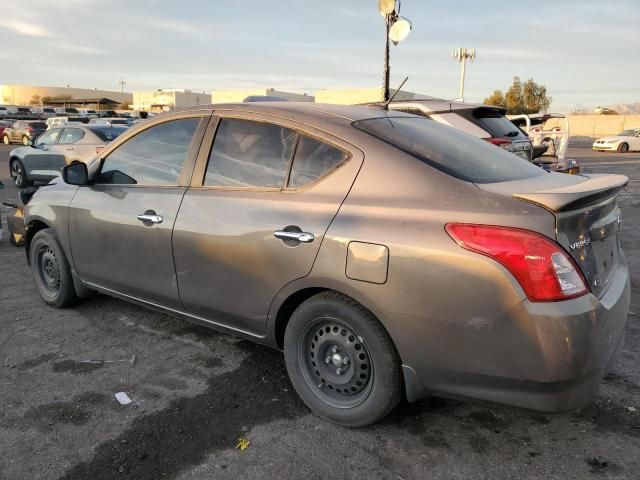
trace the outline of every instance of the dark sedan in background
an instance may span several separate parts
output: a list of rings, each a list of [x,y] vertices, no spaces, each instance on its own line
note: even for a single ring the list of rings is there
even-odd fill
[[[17,120],[9,127],[5,128],[2,136],[4,144],[8,145],[12,143],[21,143],[26,146],[32,142],[40,135],[47,130],[47,124],[43,121],[35,121]]]

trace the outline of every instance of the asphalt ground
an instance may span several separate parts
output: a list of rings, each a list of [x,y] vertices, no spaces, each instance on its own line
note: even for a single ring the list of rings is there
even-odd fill
[[[625,173],[631,181],[618,200],[623,212],[622,243],[631,267],[633,295],[624,353],[604,382],[598,399],[586,409],[566,414],[546,415],[504,406],[435,398],[415,404],[401,404],[384,422],[358,431],[338,427],[312,415],[292,390],[279,352],[98,294],[72,309],[56,310],[45,306],[36,293],[23,250],[10,246],[5,228],[0,245],[0,479],[8,479],[299,479],[522,479],[640,478],[640,153],[601,154],[582,147],[569,152],[588,172]],[[7,188],[0,190],[1,200],[17,195],[8,178],[8,147],[0,145],[0,178]],[[134,402],[122,407],[113,394],[125,391]],[[250,442],[245,450],[236,447],[241,438]]]

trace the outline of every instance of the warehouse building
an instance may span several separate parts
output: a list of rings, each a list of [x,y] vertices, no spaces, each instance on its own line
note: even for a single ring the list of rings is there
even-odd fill
[[[214,90],[211,94],[211,103],[235,103],[242,102],[249,97],[264,97],[262,96],[276,97],[290,101],[305,102],[314,102],[314,97],[306,94],[295,93],[277,90],[273,88],[255,88],[251,89]]]
[[[160,112],[161,111],[169,111],[177,107],[184,107],[210,104],[211,98],[209,94],[201,93],[195,93],[187,89],[160,89],[152,91],[139,91],[133,93],[133,103],[131,108],[135,110],[150,111]]]
[[[24,85],[0,85],[0,104],[4,105],[25,106],[40,106],[47,104],[46,100],[79,100],[88,99],[105,98],[127,105],[131,103],[133,98],[131,93],[93,89],[74,88],[69,86],[65,87],[38,86]]]

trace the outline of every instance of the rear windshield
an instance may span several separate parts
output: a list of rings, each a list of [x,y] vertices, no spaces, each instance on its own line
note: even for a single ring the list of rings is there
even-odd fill
[[[461,115],[487,131],[494,137],[499,138],[508,138],[513,140],[520,139],[524,139],[528,138],[518,127],[501,113],[484,108],[478,108],[474,110],[460,111]]]
[[[44,122],[29,122],[29,126],[32,128],[39,129],[47,129],[48,125]]]
[[[517,156],[487,142],[450,127],[417,116],[415,117],[386,117],[363,120],[354,122],[353,126],[386,142],[412,155],[430,165],[456,178],[475,183],[490,183],[510,181],[544,175],[544,170]]]
[[[110,142],[116,138],[121,134],[127,130],[127,128],[117,126],[113,127],[107,125],[102,126],[93,126],[89,127],[98,137],[104,141]]]

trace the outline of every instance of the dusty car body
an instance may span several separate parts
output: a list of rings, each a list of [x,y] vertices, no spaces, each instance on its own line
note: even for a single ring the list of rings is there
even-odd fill
[[[295,390],[315,413],[345,426],[363,426],[383,418],[405,394],[411,402],[432,394],[471,397],[546,411],[560,411],[582,407],[595,396],[601,379],[621,351],[630,296],[628,267],[618,242],[620,215],[615,198],[628,179],[619,175],[572,176],[550,173],[470,135],[417,116],[368,107],[262,102],[198,107],[162,114],[134,127],[111,143],[91,165],[73,164],[64,168],[63,177],[40,189],[25,207],[26,249],[38,291],[47,304],[63,308],[96,291],[184,317],[189,320],[284,350],[285,362]]]

